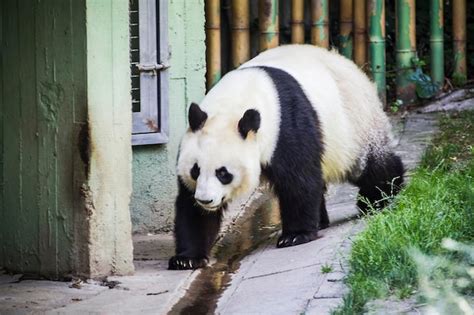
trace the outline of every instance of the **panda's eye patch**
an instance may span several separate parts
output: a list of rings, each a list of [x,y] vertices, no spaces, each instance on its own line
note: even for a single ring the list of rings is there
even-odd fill
[[[192,178],[192,179],[196,181],[200,174],[200,168],[198,167],[197,163],[195,163],[192,168],[190,172],[190,174]]]
[[[226,185],[232,182],[233,178],[233,175],[227,171],[226,167],[222,167],[216,170],[216,176],[221,183],[225,185]]]

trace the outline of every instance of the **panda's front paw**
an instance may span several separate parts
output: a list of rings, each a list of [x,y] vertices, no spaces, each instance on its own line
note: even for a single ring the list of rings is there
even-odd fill
[[[317,237],[317,231],[312,231],[314,232],[292,233],[284,234],[280,236],[277,243],[277,247],[280,248],[298,245],[312,241],[316,239]]]
[[[169,261],[168,269],[171,270],[185,270],[202,268],[207,266],[208,260],[205,258],[194,258],[176,255],[170,258]]]

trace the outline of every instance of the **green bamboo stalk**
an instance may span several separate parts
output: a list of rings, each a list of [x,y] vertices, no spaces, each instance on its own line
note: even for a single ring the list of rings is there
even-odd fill
[[[368,48],[369,60],[372,77],[376,84],[379,96],[384,105],[386,105],[386,83],[385,38],[385,5],[383,0],[367,0],[367,9],[368,27],[369,35],[368,39],[369,43]]]
[[[416,56],[416,36],[415,13],[415,0],[396,0],[396,50],[397,72],[397,99],[403,101],[403,104],[409,104],[416,100],[416,87],[414,82],[409,80],[409,76],[413,73],[413,61]]]
[[[444,82],[444,39],[443,35],[444,23],[444,19],[443,0],[431,0],[430,11],[430,28],[431,32],[430,37],[431,59],[431,75],[433,82],[441,86]]]
[[[292,0],[291,23],[291,42],[295,44],[303,44],[305,40],[304,27],[304,0]]]
[[[453,43],[454,61],[454,65],[453,80],[456,85],[464,85],[466,81],[467,75],[466,52],[466,0],[453,0],[452,4],[453,6]]]
[[[328,0],[311,0],[311,43],[318,46],[328,48],[329,46],[329,7]]]
[[[340,23],[339,46],[339,50],[342,55],[349,59],[352,59],[353,53],[353,0],[340,0]]]
[[[220,6],[220,0],[206,0],[205,5],[205,11],[206,21],[205,25],[206,33],[206,63],[207,67],[206,78],[206,82],[207,90],[209,90],[221,79],[221,39]]]
[[[279,42],[279,33],[278,0],[259,0],[259,19],[260,41],[260,51],[262,51],[278,46]]]
[[[354,62],[361,68],[365,69],[367,64],[367,19],[366,0],[354,0]]]
[[[232,65],[234,69],[238,67],[245,62],[250,59],[250,39],[249,16],[249,4],[248,0],[232,0],[231,5],[232,14],[231,25],[231,33],[232,43],[231,47]]]

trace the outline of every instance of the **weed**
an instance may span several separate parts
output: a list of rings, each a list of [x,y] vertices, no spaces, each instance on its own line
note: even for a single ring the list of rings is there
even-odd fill
[[[333,268],[332,270],[332,266],[328,265],[330,264],[326,264],[322,266],[321,269],[321,273],[326,274],[332,272]]]

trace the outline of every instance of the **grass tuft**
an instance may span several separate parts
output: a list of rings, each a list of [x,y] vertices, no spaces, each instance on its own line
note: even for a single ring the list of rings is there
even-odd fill
[[[322,274],[326,274],[332,272],[333,270],[332,266],[328,264],[326,264],[321,267],[321,272]]]
[[[410,253],[413,249],[425,254],[434,255],[454,255],[441,246],[442,240],[446,238],[468,243],[474,241],[474,148],[474,112],[465,112],[454,117],[444,116],[439,123],[441,131],[425,154],[419,166],[412,175],[409,183],[395,199],[394,203],[382,212],[367,218],[367,228],[355,239],[349,261],[351,269],[346,282],[351,292],[345,297],[343,306],[333,312],[335,314],[351,314],[363,312],[366,302],[373,299],[394,295],[401,299],[408,297],[417,290],[417,266]]]

